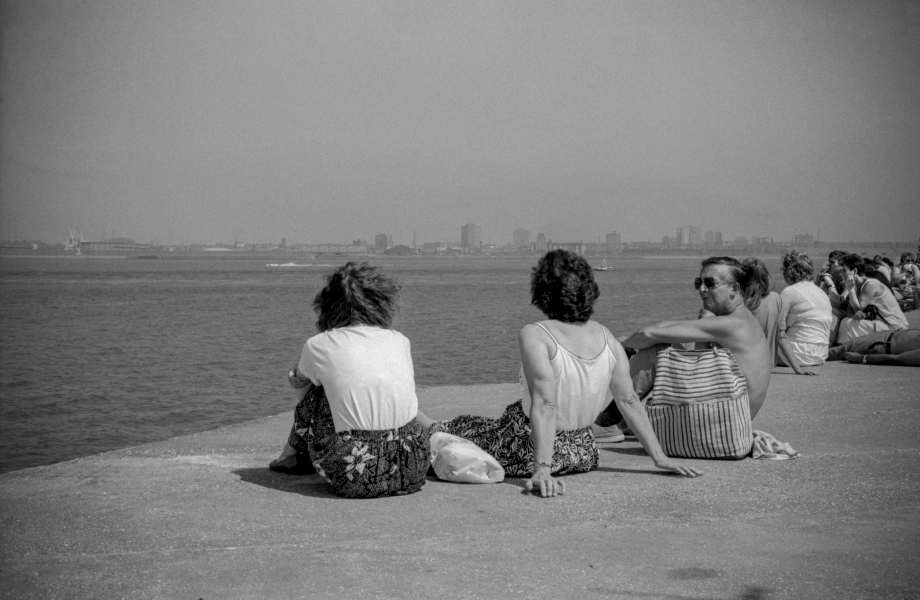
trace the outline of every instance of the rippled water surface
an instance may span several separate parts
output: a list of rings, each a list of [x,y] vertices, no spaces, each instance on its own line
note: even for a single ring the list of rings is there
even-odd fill
[[[0,472],[44,464],[234,423],[291,409],[293,404],[285,373],[298,359],[304,340],[315,332],[310,302],[334,260],[297,261],[305,268],[266,268],[267,260],[158,260],[43,258],[2,258],[0,268]],[[411,340],[418,384],[424,386],[515,382],[518,364],[517,331],[542,315],[529,304],[529,276],[536,259],[410,259],[374,259],[403,284],[396,327]],[[691,282],[698,273],[698,260],[612,260],[615,271],[595,274],[602,292],[594,316],[619,336],[664,318],[693,318],[700,304]]]

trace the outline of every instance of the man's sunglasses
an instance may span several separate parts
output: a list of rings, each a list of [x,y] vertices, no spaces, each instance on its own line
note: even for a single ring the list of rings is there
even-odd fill
[[[705,285],[706,289],[713,289],[721,285],[730,284],[735,282],[724,282],[718,281],[711,277],[707,277],[703,278],[697,277],[694,281],[694,289],[699,289],[701,285]]]

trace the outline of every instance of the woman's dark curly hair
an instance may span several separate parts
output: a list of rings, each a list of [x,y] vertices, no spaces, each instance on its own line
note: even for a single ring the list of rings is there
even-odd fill
[[[839,259],[838,264],[855,272],[859,275],[865,275],[866,271],[866,264],[865,259],[858,255],[857,254],[849,253]]]
[[[322,332],[336,328],[357,325],[368,325],[390,328],[397,310],[396,300],[400,287],[397,282],[366,262],[359,263],[349,262],[326,276],[326,285],[314,298],[313,307],[318,317],[316,324],[317,329]]]
[[[783,275],[794,283],[797,283],[803,280],[812,278],[813,272],[813,262],[807,254],[798,252],[797,250],[793,250],[783,255],[782,269]]]
[[[593,305],[601,293],[594,279],[592,268],[584,258],[572,252],[564,250],[554,250],[547,253],[532,270],[531,282],[532,304],[544,313],[548,318],[566,322],[587,322],[593,313]]]

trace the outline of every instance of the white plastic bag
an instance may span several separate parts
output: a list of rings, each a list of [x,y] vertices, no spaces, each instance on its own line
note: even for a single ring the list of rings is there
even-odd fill
[[[437,432],[431,436],[430,441],[432,466],[438,478],[445,481],[469,483],[495,483],[503,481],[505,474],[504,470],[495,458],[468,440],[457,436],[441,432]]]

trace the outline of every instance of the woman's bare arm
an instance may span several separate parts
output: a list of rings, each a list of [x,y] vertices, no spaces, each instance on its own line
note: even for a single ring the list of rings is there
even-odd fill
[[[532,431],[535,467],[533,476],[527,481],[526,486],[528,490],[538,489],[543,497],[552,497],[565,492],[565,483],[553,478],[551,472],[556,431],[556,405],[554,375],[550,361],[550,353],[555,351],[555,346],[543,330],[535,325],[526,325],[519,334],[519,346],[524,373],[531,399],[530,420]]]
[[[610,390],[618,408],[635,435],[653,461],[656,467],[690,477],[696,477],[704,474],[699,469],[677,460],[667,457],[664,453],[657,438],[652,429],[644,408],[639,401],[633,388],[629,372],[629,365],[625,352],[619,343],[611,342],[611,348],[614,352],[617,362],[611,379]]]

